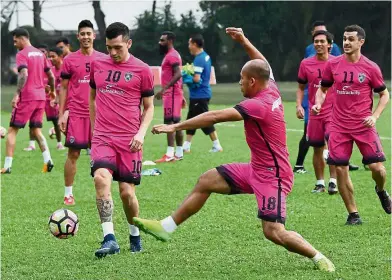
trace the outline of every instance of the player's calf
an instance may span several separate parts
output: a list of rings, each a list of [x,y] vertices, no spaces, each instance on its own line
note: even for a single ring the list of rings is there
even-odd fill
[[[376,163],[369,164],[369,169],[370,169],[372,173],[372,177],[376,184],[376,185],[375,189],[380,201],[382,206],[384,210],[387,214],[391,214],[391,199],[389,195],[385,189],[386,173],[386,169],[384,165],[380,162]]]
[[[266,238],[278,245],[285,247],[289,251],[296,253],[311,259],[314,263],[316,268],[322,271],[333,272],[336,270],[332,262],[321,253],[317,251],[314,247],[299,234],[293,231],[287,231],[283,224],[275,222],[269,222],[263,220],[262,223],[263,228],[263,232]]]

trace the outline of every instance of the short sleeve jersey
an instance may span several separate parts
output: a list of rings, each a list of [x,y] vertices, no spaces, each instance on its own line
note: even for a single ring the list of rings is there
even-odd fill
[[[327,62],[335,57],[329,55],[326,61],[318,60],[316,55],[309,58],[304,59],[301,63],[299,69],[297,82],[301,84],[308,84],[308,108],[312,108],[315,103],[316,92],[320,86],[323,72]],[[314,119],[329,118],[332,112],[335,95],[332,87],[329,92],[325,101],[323,104],[322,109],[319,115],[315,115],[311,114],[309,118]]]
[[[143,97],[149,97],[154,95],[154,84],[152,71],[148,65],[136,57],[132,56],[125,62],[117,64],[108,56],[92,62],[90,77],[90,87],[96,89],[96,114],[94,131],[94,135],[100,135],[112,137],[127,138],[134,136],[139,130],[141,122],[141,102]]]
[[[50,66],[45,56],[41,51],[36,48],[32,46],[27,46],[16,54],[16,65],[19,73],[22,69],[27,68],[28,73],[27,80],[25,85],[22,89],[20,95],[20,101],[43,101],[46,99],[45,88],[45,72],[48,72],[50,70]]]
[[[162,87],[167,85],[173,77],[174,75],[174,68],[178,66],[179,67],[183,66],[182,65],[182,60],[180,54],[173,48],[168,51],[168,52],[165,56],[162,62],[161,67],[162,72],[161,73],[161,83]],[[182,95],[182,79],[180,78],[174,85],[166,90],[165,94],[176,95]]]
[[[344,54],[327,62],[326,66],[323,72],[321,86],[326,87],[330,87],[334,84],[335,99],[332,120],[331,131],[344,132],[359,132],[368,130],[363,124],[364,119],[372,115],[373,99],[373,91],[377,93],[386,89],[383,77],[380,69],[376,63],[362,55],[357,63],[349,63],[346,59]],[[328,91],[327,95],[331,93]]]
[[[261,91],[253,98],[245,100],[234,107],[240,112],[244,119],[244,124],[247,143],[251,151],[251,164],[254,171],[260,174],[264,174],[268,170],[274,170],[276,177],[291,177],[293,175],[290,163],[286,140],[286,126],[284,118],[284,111],[279,91],[274,81],[271,78],[268,88]]]
[[[193,99],[207,98],[211,98],[210,76],[211,74],[211,59],[209,55],[204,51],[195,56],[193,63],[195,75],[196,74],[200,74],[201,79],[202,81],[199,87],[191,88],[190,89],[190,98]]]
[[[91,62],[98,58],[108,56],[100,52],[94,50],[91,55],[84,55],[79,49],[78,51],[71,53],[64,58],[61,76],[62,79],[67,79],[69,80],[67,96],[67,107],[69,110],[69,116],[89,117],[89,99],[90,89],[89,85],[91,68]]]

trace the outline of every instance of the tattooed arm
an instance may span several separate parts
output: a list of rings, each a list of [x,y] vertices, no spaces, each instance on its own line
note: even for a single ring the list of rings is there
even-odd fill
[[[19,96],[22,90],[25,85],[27,80],[28,74],[27,68],[22,68],[24,69],[21,69],[18,76],[17,85],[17,89],[12,100],[12,107],[17,108],[17,104],[19,100]]]
[[[28,71],[27,68],[23,68],[19,73],[17,83],[17,87],[16,94],[14,95],[19,95],[21,91],[25,85],[27,80],[28,75]]]
[[[108,222],[112,222],[112,218],[114,206],[113,201],[112,199],[96,198],[96,202],[97,208],[98,209],[101,222],[101,223]]]

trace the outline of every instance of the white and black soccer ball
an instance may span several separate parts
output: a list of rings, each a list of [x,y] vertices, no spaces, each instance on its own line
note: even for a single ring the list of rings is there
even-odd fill
[[[5,138],[7,132],[6,128],[5,128],[1,126],[0,127],[0,134],[1,138]]]
[[[50,232],[57,238],[61,239],[65,239],[73,236],[77,233],[79,224],[78,218],[76,214],[70,210],[64,209],[57,210],[50,216],[48,224]]]

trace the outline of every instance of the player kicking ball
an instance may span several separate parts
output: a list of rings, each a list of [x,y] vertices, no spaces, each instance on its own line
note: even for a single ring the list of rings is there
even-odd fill
[[[286,209],[286,197],[293,187],[293,173],[289,160],[286,142],[286,129],[283,108],[278,88],[273,78],[269,64],[264,57],[247,39],[240,28],[227,28],[225,32],[242,45],[252,60],[246,63],[242,69],[240,84],[242,93],[247,99],[241,102],[233,108],[207,112],[181,123],[170,125],[158,125],[153,127],[153,134],[166,133],[172,133],[179,130],[200,128],[227,121],[244,121],[246,140],[251,151],[251,162],[225,164],[208,171],[200,177],[194,189],[177,210],[170,216],[160,221],[146,220],[134,217],[135,224],[143,231],[162,241],[168,241],[172,232],[181,224],[201,209],[212,193],[231,195],[238,194],[255,194],[258,204],[258,216],[262,221],[263,232],[266,238],[290,251],[312,259],[315,265],[319,270],[331,272],[335,271],[335,267],[329,259],[319,252],[299,234],[285,229]]]

